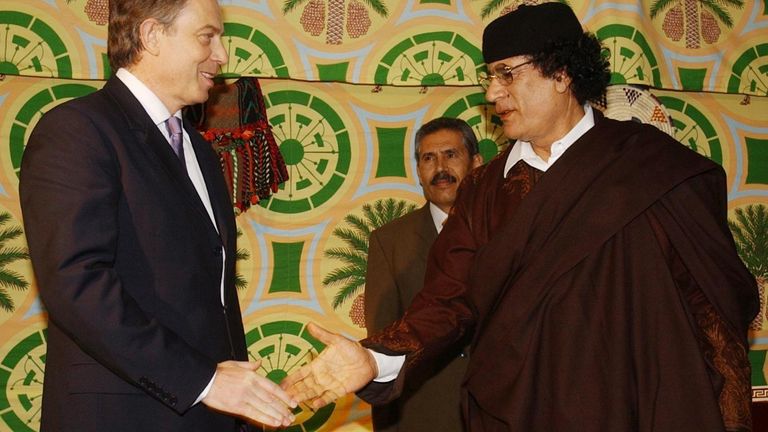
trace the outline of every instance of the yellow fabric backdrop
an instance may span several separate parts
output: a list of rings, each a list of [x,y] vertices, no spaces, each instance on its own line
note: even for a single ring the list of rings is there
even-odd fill
[[[304,327],[311,319],[354,338],[365,336],[360,320],[363,285],[352,283],[333,306],[344,285],[327,283],[330,274],[349,266],[358,276],[364,268],[327,255],[334,248],[362,254],[343,239],[340,230],[355,230],[349,218],[370,222],[366,208],[387,197],[420,205],[423,201],[413,162],[413,133],[422,123],[441,114],[464,118],[475,128],[485,157],[492,157],[506,143],[476,84],[476,71],[484,69],[479,49],[482,26],[519,1],[443,0],[384,1],[387,12],[358,0],[307,0],[284,12],[284,1],[223,0],[230,62],[224,69],[226,76],[260,76],[268,117],[291,178],[275,194],[238,217],[241,251],[245,252],[237,267],[246,284],[240,292],[251,356],[265,358],[263,372],[276,380],[322,348],[306,336]],[[768,215],[744,212],[768,206],[768,20],[765,0],[724,7],[729,20],[712,12],[713,1],[678,0],[651,16],[659,1],[574,1],[570,3],[585,24],[612,50],[613,85],[602,108],[609,116],[651,123],[724,166],[729,176],[729,217],[738,228],[753,223],[755,230],[744,242],[745,259],[765,290],[768,273]],[[0,246],[0,400],[0,430],[34,431],[38,430],[42,375],[45,365],[45,310],[39,303],[29,261],[21,253],[27,246],[18,231],[22,223],[18,200],[18,167],[28,134],[43,112],[62,102],[100,88],[109,72],[105,58],[105,0],[0,0],[0,198]],[[303,409],[294,430],[370,430],[369,407],[352,396],[318,412]],[[764,307],[751,335],[755,398],[768,391],[768,321]],[[485,17],[482,10],[490,4],[499,4]]]

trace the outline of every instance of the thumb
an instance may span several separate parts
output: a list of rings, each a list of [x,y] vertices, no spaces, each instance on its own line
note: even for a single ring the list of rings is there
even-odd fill
[[[328,331],[313,322],[310,322],[307,327],[307,329],[311,335],[320,341],[327,345],[333,343],[338,337],[338,335],[334,333]]]
[[[257,360],[255,361],[234,361],[235,365],[241,368],[250,370],[254,371],[258,369],[261,364],[261,360]]]

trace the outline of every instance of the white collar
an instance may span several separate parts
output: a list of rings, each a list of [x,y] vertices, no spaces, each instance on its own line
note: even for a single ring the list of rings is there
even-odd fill
[[[589,104],[585,104],[584,107],[585,114],[567,134],[553,143],[550,149],[550,156],[548,162],[543,160],[534,152],[530,143],[525,141],[518,140],[510,152],[507,159],[504,170],[504,177],[509,171],[518,161],[523,160],[530,166],[543,171],[547,171],[572,144],[593,127],[595,123],[593,110]]]
[[[438,207],[438,206],[431,202],[429,202],[429,208],[432,218],[433,222],[438,233],[440,233],[443,227],[443,225],[448,216],[448,214]]]
[[[155,93],[150,90],[142,81],[125,68],[121,68],[116,72],[116,77],[120,79],[139,102],[155,124],[158,126],[166,121],[171,115],[166,107]],[[180,110],[173,114],[181,119],[181,112]]]

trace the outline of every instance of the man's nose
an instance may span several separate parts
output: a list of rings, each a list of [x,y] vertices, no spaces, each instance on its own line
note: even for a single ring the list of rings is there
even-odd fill
[[[214,61],[220,65],[225,65],[228,61],[228,55],[222,41],[221,36],[215,39],[213,44],[211,57],[213,61]]]
[[[498,99],[502,97],[505,92],[505,86],[500,83],[498,79],[491,79],[489,84],[485,92],[485,99],[490,103],[495,103]]]
[[[446,164],[446,159],[444,156],[440,155],[436,157],[436,165],[435,163],[436,171],[439,173],[443,171]]]

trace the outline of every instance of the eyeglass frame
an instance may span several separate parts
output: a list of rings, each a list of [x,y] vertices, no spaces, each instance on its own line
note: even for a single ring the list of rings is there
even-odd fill
[[[531,63],[534,61],[530,60],[511,67],[504,64],[497,65],[494,69],[494,73],[490,74],[483,72],[478,73],[478,82],[483,89],[487,90],[490,86],[492,80],[497,79],[503,85],[509,85],[513,83],[515,75],[511,72]]]

